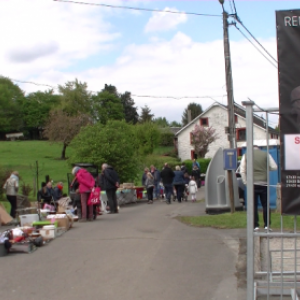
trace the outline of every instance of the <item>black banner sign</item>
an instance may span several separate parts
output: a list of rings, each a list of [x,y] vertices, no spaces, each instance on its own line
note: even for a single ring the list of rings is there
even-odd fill
[[[281,211],[283,214],[296,215],[300,215],[300,10],[290,10],[286,11],[276,11],[277,35],[278,65],[279,73],[279,93],[280,127],[281,159],[281,200],[282,204]]]

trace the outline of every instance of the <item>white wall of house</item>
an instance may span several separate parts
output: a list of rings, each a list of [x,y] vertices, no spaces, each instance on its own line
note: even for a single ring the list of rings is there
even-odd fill
[[[215,103],[210,109],[194,120],[184,129],[177,135],[178,141],[178,155],[181,160],[191,159],[191,153],[194,149],[193,145],[191,145],[190,134],[194,129],[195,124],[200,125],[200,119],[204,118],[208,118],[208,125],[213,127],[218,135],[218,139],[209,146],[209,150],[207,154],[206,153],[206,158],[211,158],[220,147],[229,148],[230,144],[229,143],[227,134],[225,134],[225,129],[228,125],[228,113],[227,109]],[[264,129],[256,125],[254,125],[253,135],[255,140],[266,139],[266,134]],[[236,128],[246,128],[246,119],[238,115],[237,116]],[[237,141],[237,147],[239,148],[246,141]]]

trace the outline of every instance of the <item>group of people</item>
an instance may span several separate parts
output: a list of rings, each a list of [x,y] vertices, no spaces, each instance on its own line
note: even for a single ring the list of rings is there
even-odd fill
[[[119,212],[117,201],[116,192],[120,184],[119,181],[119,177],[116,171],[110,166],[105,162],[102,166],[101,173],[95,179],[86,169],[75,166],[72,170],[72,174],[74,175],[74,179],[71,184],[70,188],[74,190],[76,195],[74,200],[74,204],[77,208],[77,213],[79,217],[79,222],[93,221],[96,216],[96,207],[93,205],[88,205],[88,200],[92,190],[94,187],[98,187],[102,190],[105,191],[107,196],[109,213],[112,214]]]
[[[146,167],[143,174],[142,179],[142,185],[146,187],[148,200],[148,204],[152,204],[154,199],[158,199],[161,195],[161,184],[163,187],[167,205],[168,204],[171,204],[171,196],[174,195],[174,189],[175,191],[177,200],[180,204],[184,198],[184,193],[186,189],[191,196],[191,199],[194,203],[196,200],[196,195],[197,189],[201,187],[200,174],[200,164],[194,158],[191,175],[188,171],[184,163],[180,166],[176,166],[174,172],[166,162],[160,172],[155,166],[151,165],[150,169]]]

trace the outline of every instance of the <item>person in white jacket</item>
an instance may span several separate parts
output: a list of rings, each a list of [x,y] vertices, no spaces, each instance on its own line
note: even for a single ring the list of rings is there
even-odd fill
[[[197,184],[194,177],[192,176],[191,180],[190,180],[188,185],[189,191],[190,196],[191,194],[191,198],[192,202],[195,202],[196,200],[196,194],[198,187],[197,189]]]
[[[267,193],[267,177],[268,171],[273,171],[277,170],[277,165],[271,155],[261,150],[256,146],[254,146],[253,150],[253,171],[254,193],[254,231],[258,231],[259,229],[258,201],[258,197],[263,208],[264,230],[272,230],[269,228],[270,224],[271,214],[269,214],[269,220],[268,220],[267,202],[268,204]],[[246,186],[247,182],[247,171],[246,154],[242,158],[240,166],[240,171],[243,182]],[[267,165],[269,165],[269,170],[267,170]]]
[[[3,189],[5,189],[6,196],[11,205],[11,209],[10,214],[13,219],[17,218],[16,217],[17,201],[17,195],[19,187],[19,173],[16,171],[14,171],[6,181],[3,187]]]

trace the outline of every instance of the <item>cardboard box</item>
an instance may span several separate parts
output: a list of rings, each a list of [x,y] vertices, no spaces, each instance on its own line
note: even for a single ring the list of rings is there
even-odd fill
[[[5,225],[9,223],[13,220],[11,216],[7,213],[5,208],[0,202],[0,212],[1,224]]]
[[[39,221],[39,215],[37,214],[29,214],[25,215],[21,215],[19,216],[21,225],[21,227],[26,226],[32,226],[32,223],[36,221]]]
[[[57,213],[64,213],[66,209],[60,205],[58,205],[57,209]]]
[[[57,233],[57,229],[55,228],[53,229],[40,229],[39,232],[42,237],[46,240],[50,239],[54,239],[56,237]]]

